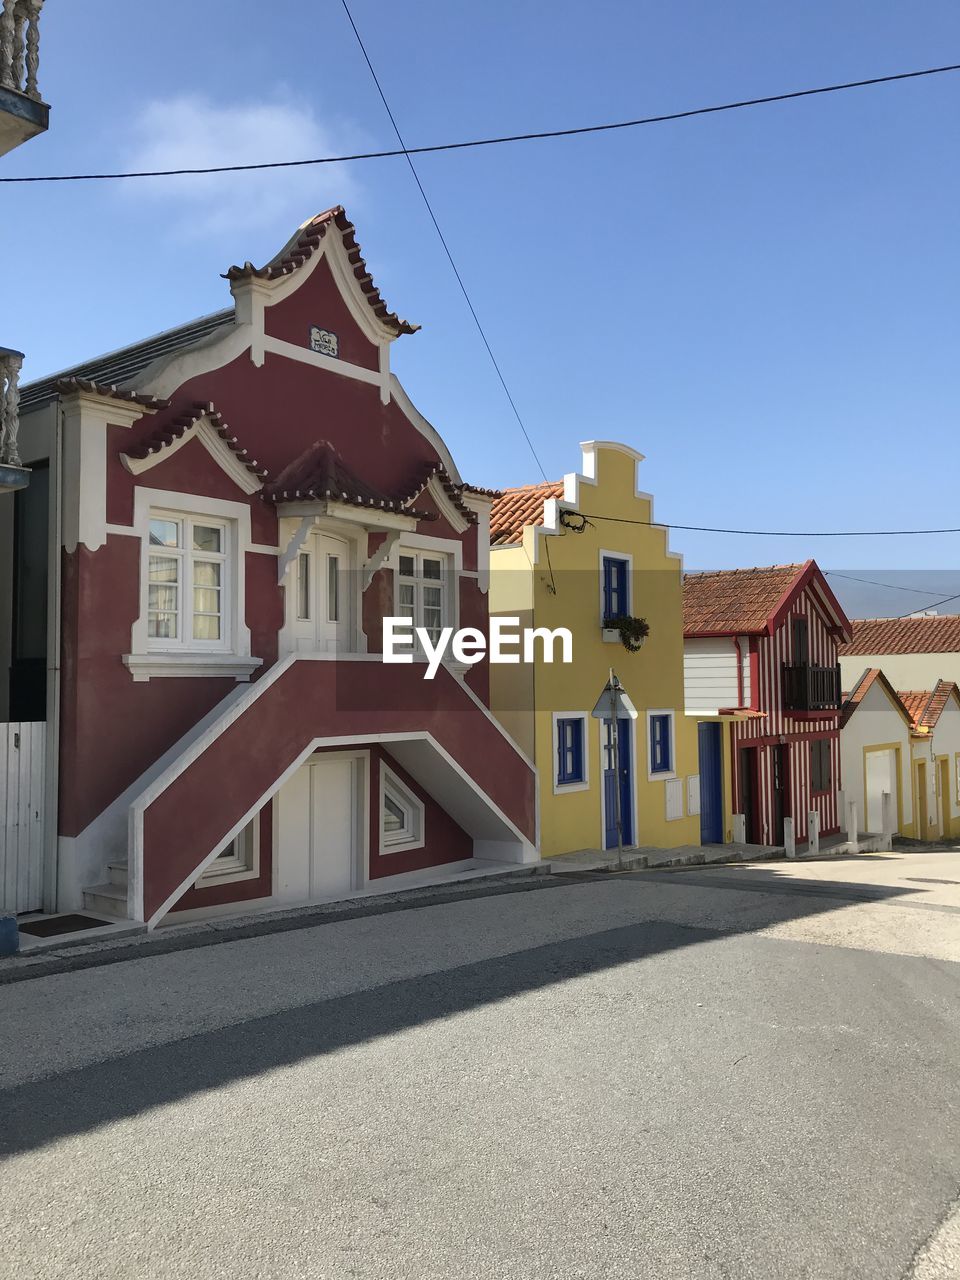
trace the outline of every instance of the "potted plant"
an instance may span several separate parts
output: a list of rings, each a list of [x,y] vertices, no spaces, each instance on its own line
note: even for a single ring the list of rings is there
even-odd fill
[[[648,622],[643,618],[625,615],[615,618],[607,618],[603,619],[602,637],[605,643],[615,642],[619,640],[627,651],[632,653],[640,650],[650,630]]]

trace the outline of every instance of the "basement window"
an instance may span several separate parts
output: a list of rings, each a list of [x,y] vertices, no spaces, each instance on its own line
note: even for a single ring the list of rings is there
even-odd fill
[[[234,837],[234,838],[216,857],[196,881],[196,887],[201,888],[217,884],[246,880],[259,876],[259,814]]]
[[[380,854],[397,852],[424,847],[424,803],[385,765],[381,763],[380,774]]]

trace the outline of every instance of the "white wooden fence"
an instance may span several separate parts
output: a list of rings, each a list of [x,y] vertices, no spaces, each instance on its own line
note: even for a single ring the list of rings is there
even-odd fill
[[[44,771],[46,722],[0,723],[0,910],[22,912],[41,910],[44,834]]]

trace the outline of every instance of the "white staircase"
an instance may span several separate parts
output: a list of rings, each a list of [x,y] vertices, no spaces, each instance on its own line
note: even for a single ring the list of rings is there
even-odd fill
[[[127,900],[128,870],[126,859],[108,863],[109,881],[83,889],[83,909],[92,913],[120,919],[128,919]]]

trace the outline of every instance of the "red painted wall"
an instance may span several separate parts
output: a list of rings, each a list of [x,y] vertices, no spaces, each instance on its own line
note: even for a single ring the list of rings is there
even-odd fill
[[[258,816],[259,828],[259,876],[246,880],[213,884],[200,888],[191,886],[171,909],[174,912],[230,903],[237,903],[270,897],[273,891],[272,881],[273,863],[273,801],[268,801]]]
[[[250,806],[250,796],[263,796],[317,735],[353,735],[361,744],[381,733],[429,733],[531,841],[535,840],[535,775],[499,728],[475,705],[450,672],[442,671],[426,686],[420,668],[367,662],[302,661],[293,662],[145,811],[143,821],[145,908],[148,918],[234,826]]]
[[[331,440],[349,467],[370,484],[389,493],[408,494],[427,467],[439,461],[436,447],[411,424],[395,401],[383,406],[378,387],[273,354],[257,369],[247,351],[222,367],[189,380],[171,395],[171,406],[128,427],[107,428],[106,520],[114,526],[131,524],[136,486],[245,503],[249,509],[253,542],[270,547],[278,543],[276,511],[257,494],[247,497],[219,467],[199,441],[192,440],[136,478],[125,469],[121,455],[150,440],[195,404],[212,402],[242,446],[274,476],[318,439]],[[131,629],[140,611],[140,543],[131,536],[111,535],[96,553],[82,548],[63,556],[61,779],[60,833],[76,836],[163,754],[237,687],[230,678],[159,678],[136,684],[121,658],[131,650]],[[187,863],[213,832],[217,841],[250,805],[253,786],[261,796],[281,770],[288,745],[282,724],[269,722],[264,740],[248,730],[229,737],[237,756],[223,758],[218,775],[199,769],[203,781],[163,818],[148,813],[156,892],[167,894],[190,872]],[[307,349],[311,323],[337,332],[343,359],[370,369],[378,368],[378,352],[355,324],[324,263],[285,301],[266,310],[267,332]],[[264,660],[256,679],[276,661],[278,633],[283,621],[283,593],[276,583],[276,557],[250,552],[245,562],[246,617],[253,655]],[[382,647],[381,617],[392,609],[392,574],[381,571],[363,596],[363,624],[371,652]],[[287,705],[296,742],[301,732],[347,732],[339,708],[304,708],[294,700]],[[436,713],[438,680],[425,687],[417,672],[417,684],[407,689],[406,723],[422,723]],[[503,805],[532,833],[532,792],[526,776],[509,778]],[[487,628],[487,601],[472,578],[464,578],[460,590],[461,624]],[[477,567],[477,527],[457,536],[443,518],[421,522],[418,532],[460,540],[466,570]],[[379,671],[380,708],[363,721],[373,733],[390,718],[398,667]],[[443,736],[456,742],[478,714],[461,692]],[[199,893],[205,903],[229,889],[233,899],[254,894],[254,881],[187,893],[179,906],[193,905]],[[486,701],[489,676],[484,663],[468,674],[470,686]],[[499,745],[490,756],[518,773]],[[465,759],[476,758],[476,743],[461,743]],[[435,513],[434,501],[424,494],[417,505]]]

